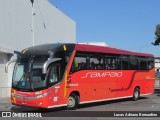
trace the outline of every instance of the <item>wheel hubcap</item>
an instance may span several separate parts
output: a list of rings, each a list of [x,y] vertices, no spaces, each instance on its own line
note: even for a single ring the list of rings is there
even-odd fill
[[[139,93],[137,92],[139,91],[135,91],[135,95],[134,93],[136,99],[137,98],[138,98]]]
[[[75,105],[75,100],[73,98],[69,98],[68,101],[68,106],[70,107],[74,107]]]

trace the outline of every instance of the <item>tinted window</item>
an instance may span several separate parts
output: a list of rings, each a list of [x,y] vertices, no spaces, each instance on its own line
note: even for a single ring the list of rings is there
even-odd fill
[[[154,66],[154,58],[148,58],[148,69],[152,69]]]
[[[105,69],[109,69],[114,70],[112,69],[117,69],[117,57],[115,56],[106,56],[105,59]]]
[[[148,68],[147,62],[147,58],[141,57],[139,58],[140,62],[140,70],[147,70]]]
[[[86,70],[87,68],[87,62],[86,55],[82,53],[77,52],[73,61],[70,73],[72,73],[82,70]]]
[[[123,70],[127,70],[129,67],[129,57],[127,56],[119,56],[118,60],[119,64],[118,63],[119,66],[117,67]]]
[[[103,57],[102,57],[99,55],[90,55],[90,57],[89,61],[90,59],[89,64],[90,69],[94,70],[97,69],[103,69]]]
[[[75,56],[74,61],[73,61],[70,73],[73,73],[77,71],[90,69],[91,70],[103,70],[101,69],[108,70],[141,70],[145,70],[152,69],[154,66],[154,58],[141,57],[135,56],[123,55],[107,54],[95,53],[91,53],[77,52]]]
[[[59,80],[59,75],[60,69],[59,71],[59,66],[53,66],[50,71],[49,78],[49,83],[51,83],[51,84],[55,82],[58,82]]]
[[[134,56],[130,56],[130,62],[129,69],[134,70],[140,69],[137,67],[139,66],[138,63],[138,57]]]

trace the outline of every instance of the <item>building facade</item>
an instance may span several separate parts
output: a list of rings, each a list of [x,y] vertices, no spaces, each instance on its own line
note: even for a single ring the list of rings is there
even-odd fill
[[[160,69],[160,57],[155,57],[155,69],[157,72],[157,69]]]
[[[35,45],[43,44],[48,43],[53,43],[62,42],[75,43],[76,37],[76,24],[73,20],[51,4],[48,0],[34,0],[34,2],[33,7],[30,0],[0,0],[0,55],[0,101],[6,101],[1,99],[7,99],[10,95],[10,91],[12,76],[13,66],[15,65],[10,65],[9,68],[9,72],[5,74],[5,65],[9,60],[13,58],[14,51],[20,51],[25,48]]]

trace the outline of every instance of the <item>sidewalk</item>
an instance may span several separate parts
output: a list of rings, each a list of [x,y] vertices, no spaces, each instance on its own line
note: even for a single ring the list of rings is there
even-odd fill
[[[10,111],[10,110],[13,106],[11,103],[9,96],[8,98],[1,98],[0,101],[0,111]]]
[[[2,103],[6,104],[4,103],[11,103],[10,97],[6,97],[4,98],[0,98],[0,104]]]

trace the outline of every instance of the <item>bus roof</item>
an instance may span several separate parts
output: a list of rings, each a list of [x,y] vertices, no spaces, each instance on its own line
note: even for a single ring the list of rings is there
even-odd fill
[[[67,51],[72,51],[74,50],[88,52],[94,52],[105,53],[114,54],[131,55],[140,56],[153,57],[153,55],[151,54],[142,53],[134,52],[129,51],[125,50],[118,49],[106,46],[99,46],[83,44],[67,43],[57,43],[53,44],[46,44],[34,46],[28,48],[21,51],[23,52],[20,53],[27,54],[48,54],[49,51],[55,52],[60,51],[64,51],[64,44],[66,47]]]
[[[98,46],[90,45],[80,44],[76,44],[75,46],[75,50],[80,51],[96,52],[104,53],[115,54],[130,55],[140,56],[153,57],[153,56],[154,55],[145,53],[133,52],[125,50],[118,49],[106,46]]]
[[[66,46],[68,51],[73,51],[73,50],[75,46],[75,44],[63,43],[54,43],[50,44],[45,44],[33,46],[25,49],[20,52],[23,54],[49,54],[49,51],[53,52],[64,51],[63,45],[64,46],[65,45]]]

